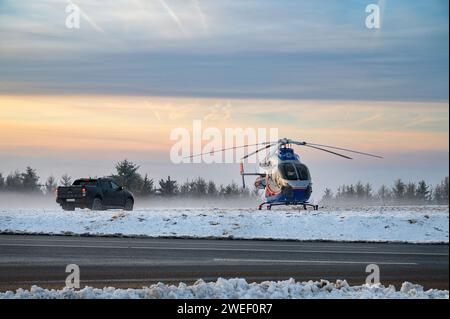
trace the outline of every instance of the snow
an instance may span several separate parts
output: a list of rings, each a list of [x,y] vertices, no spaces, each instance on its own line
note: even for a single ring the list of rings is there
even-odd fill
[[[394,286],[386,287],[380,284],[374,285],[351,286],[344,280],[338,280],[334,283],[324,280],[319,281],[297,282],[293,279],[278,282],[270,281],[259,283],[249,283],[244,279],[239,278],[233,279],[219,279],[215,282],[206,282],[199,280],[191,286],[181,283],[177,286],[160,283],[139,289],[119,289],[108,287],[103,289],[88,287],[78,290],[67,288],[60,290],[50,290],[34,286],[29,290],[19,289],[15,292],[9,291],[0,294],[0,299],[136,299],[239,299],[243,298],[250,299],[449,299],[449,291],[432,289],[425,291],[422,286],[405,282],[398,292]]]
[[[73,212],[65,212],[58,208],[46,209],[0,209],[0,233],[103,235],[191,238],[275,239],[345,241],[436,243],[449,243],[449,206],[402,206],[390,207],[371,206],[366,207],[322,208],[317,211],[308,211],[286,208],[269,211],[252,209],[190,208],[170,208],[138,209],[131,212],[119,210],[103,211],[77,210]]]

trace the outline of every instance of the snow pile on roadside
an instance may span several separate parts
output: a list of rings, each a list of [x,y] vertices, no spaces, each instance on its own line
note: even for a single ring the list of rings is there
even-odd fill
[[[207,208],[189,209],[185,208],[175,209],[140,209],[130,212],[120,210],[102,211],[79,210],[72,212],[65,212],[58,208],[52,209],[0,209],[0,233],[101,235],[194,238],[276,239],[348,241],[390,242],[435,243],[449,243],[449,206],[406,206],[388,207],[373,206],[369,207],[322,208],[318,211],[308,211],[282,208],[270,211],[251,209],[233,209]]]
[[[266,299],[390,299],[449,299],[449,291],[432,289],[425,291],[422,286],[405,282],[398,292],[394,286],[373,285],[351,286],[344,280],[339,280],[334,283],[324,280],[319,281],[297,282],[293,279],[275,282],[247,283],[245,279],[219,279],[215,282],[205,282],[201,279],[191,286],[181,283],[177,286],[160,283],[140,289],[117,289],[110,287],[101,289],[89,287],[78,290],[66,288],[59,290],[49,290],[34,286],[29,290],[19,289],[15,292],[10,291],[0,294],[0,299],[135,299]]]

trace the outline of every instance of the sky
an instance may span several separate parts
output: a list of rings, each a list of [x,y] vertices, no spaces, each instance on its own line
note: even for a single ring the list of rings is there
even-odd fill
[[[280,136],[358,149],[383,155],[383,160],[363,158],[348,161],[300,148],[302,158],[309,167],[318,190],[360,180],[381,184],[399,177],[415,181],[422,178],[434,184],[448,174],[449,98],[448,1],[403,0],[361,1],[290,1],[138,0],[20,1],[0,0],[0,172],[5,174],[28,165],[36,167],[43,180],[50,174],[58,176],[66,172],[74,176],[99,176],[111,173],[117,160],[128,158],[141,165],[141,170],[156,178],[170,175],[181,180],[202,176],[224,183],[240,179],[237,165],[170,164],[170,131],[181,126],[191,130],[193,120],[201,119],[205,127],[230,128],[278,128]],[[365,25],[366,5],[377,2],[381,9],[381,28],[369,30]],[[81,10],[80,29],[66,28],[66,6],[75,3]]]

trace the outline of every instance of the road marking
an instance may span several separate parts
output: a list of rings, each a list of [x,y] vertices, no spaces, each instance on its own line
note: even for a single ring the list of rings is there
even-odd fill
[[[32,244],[7,244],[1,243],[0,246],[36,247],[50,247],[75,248],[115,249],[158,250],[169,250],[210,251],[231,251],[254,252],[302,253],[315,253],[338,254],[365,254],[388,255],[406,255],[429,256],[449,256],[449,253],[434,253],[412,252],[394,252],[372,251],[342,251],[320,250],[294,250],[278,249],[280,250],[272,249],[256,249],[234,248],[225,248],[213,247],[209,248],[203,247],[163,247],[141,246],[119,246],[97,245],[68,245]]]
[[[184,239],[180,238],[178,239],[174,238],[166,241],[157,240],[150,240],[150,244],[172,244],[175,240],[177,245],[202,245],[206,246],[213,243],[220,246],[255,246],[259,244],[271,247],[293,247],[310,246],[312,242],[304,242],[300,241],[296,242],[294,241],[282,243],[277,243],[277,240],[273,241],[256,240],[252,243],[248,243],[237,240],[232,240],[228,241],[220,239],[215,240],[213,239],[206,239],[206,240],[199,238],[197,243],[197,239]],[[73,237],[81,242],[91,240],[94,238],[98,238],[100,243],[111,243],[116,244],[120,241],[124,242],[127,241],[133,241],[137,244],[146,244],[144,238],[132,238],[128,237],[118,238],[115,240],[107,240],[106,237]],[[330,245],[319,241],[317,244],[321,248],[344,248],[350,249],[348,245],[341,243]],[[75,239],[58,239],[57,237],[50,239],[43,239],[39,238],[39,241],[44,242],[73,242]],[[30,238],[7,238],[6,240],[17,242],[18,241],[36,241],[36,239]],[[364,249],[375,249],[378,247],[372,246],[366,246],[366,243],[360,243],[356,242],[357,245],[364,245]],[[199,241],[211,241],[210,243]],[[190,242],[180,242],[184,240]],[[349,242],[350,245],[354,243]],[[385,244],[384,242],[379,244]]]
[[[278,260],[256,259],[229,259],[215,258],[214,261],[219,262],[245,262],[266,263],[264,262],[271,263],[291,263],[314,264],[362,264],[366,265],[370,264],[385,265],[418,265],[418,263],[412,263],[390,262],[383,262],[365,261],[367,262],[359,261],[340,261],[318,260]]]

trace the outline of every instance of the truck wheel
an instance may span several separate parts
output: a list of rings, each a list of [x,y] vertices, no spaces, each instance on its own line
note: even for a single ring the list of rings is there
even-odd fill
[[[128,211],[132,211],[133,210],[134,202],[131,198],[128,198],[125,203],[124,209]]]
[[[73,211],[75,210],[75,206],[73,205],[66,205],[68,204],[62,206],[62,207],[64,211]]]
[[[102,210],[103,208],[102,204],[102,200],[99,198],[95,198],[92,205],[92,210]]]

